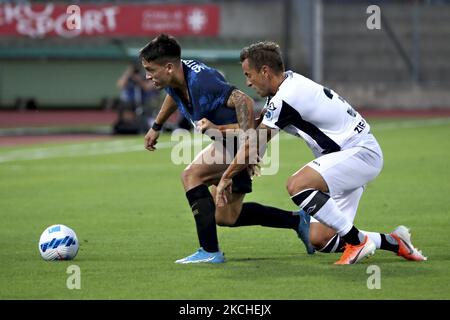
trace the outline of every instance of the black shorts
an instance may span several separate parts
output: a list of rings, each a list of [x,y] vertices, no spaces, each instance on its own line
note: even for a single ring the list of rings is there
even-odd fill
[[[232,178],[233,183],[232,184],[232,192],[235,193],[245,194],[253,192],[252,191],[252,180],[249,173],[247,169],[244,169]],[[237,137],[235,137],[233,143],[233,150],[228,149],[233,152],[233,156],[235,156],[238,150]],[[224,138],[223,143],[224,147],[227,148],[227,145],[226,141]],[[231,147],[229,146],[228,146],[229,149]]]
[[[252,191],[252,181],[247,169],[244,169],[235,176],[232,179],[233,183],[232,184],[232,192],[235,193],[244,194],[253,192]]]

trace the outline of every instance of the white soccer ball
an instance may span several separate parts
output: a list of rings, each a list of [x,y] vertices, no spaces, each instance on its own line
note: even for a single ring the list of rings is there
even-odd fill
[[[79,245],[77,237],[74,231],[70,228],[64,225],[58,224],[60,225],[52,225],[45,229],[40,238],[39,243],[39,251],[41,255],[44,260],[69,260],[74,259],[78,252]]]

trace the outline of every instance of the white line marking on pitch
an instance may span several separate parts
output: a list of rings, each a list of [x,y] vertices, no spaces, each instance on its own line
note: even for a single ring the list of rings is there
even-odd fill
[[[45,159],[67,157],[78,157],[111,154],[130,152],[145,151],[143,144],[125,140],[98,142],[78,144],[40,148],[28,148],[24,149],[7,151],[0,154],[0,163],[15,161]],[[437,119],[411,120],[399,121],[372,125],[373,130],[378,132],[382,131],[395,129],[414,128],[440,125],[450,123],[450,118],[441,118]],[[167,142],[161,142],[157,144],[157,149],[165,149],[170,148],[179,142],[169,141]],[[296,137],[288,135],[283,135],[282,139],[292,139]],[[195,139],[193,143],[201,143],[203,139]]]

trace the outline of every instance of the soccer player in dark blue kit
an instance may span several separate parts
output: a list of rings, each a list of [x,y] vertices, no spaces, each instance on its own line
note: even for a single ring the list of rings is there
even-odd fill
[[[217,139],[198,154],[192,163],[187,166],[181,176],[187,199],[194,215],[200,247],[196,253],[174,262],[182,264],[193,263],[221,263],[225,261],[223,253],[219,249],[216,225],[235,227],[253,225],[260,225],[270,227],[294,229],[305,244],[309,253],[314,252],[308,240],[309,224],[308,216],[298,212],[295,213],[254,203],[243,203],[244,195],[252,191],[252,181],[248,171],[244,170],[233,178],[233,187],[230,200],[225,207],[216,208],[213,196],[208,188],[218,183],[222,174],[237,151],[236,136],[226,135],[231,130],[240,129],[244,131],[256,127],[253,115],[253,100],[245,94],[227,82],[219,72],[198,61],[181,59],[181,49],[176,39],[170,35],[161,34],[140,50],[140,57],[148,80],[152,81],[156,88],[165,90],[167,94],[153,125],[144,138],[146,150],[154,151],[162,126],[172,113],[178,109],[187,119],[203,132],[209,129],[215,129],[223,133],[222,139]],[[202,160],[207,158],[224,160],[211,163]]]

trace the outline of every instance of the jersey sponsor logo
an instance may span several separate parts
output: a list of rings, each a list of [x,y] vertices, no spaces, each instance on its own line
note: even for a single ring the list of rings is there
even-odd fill
[[[267,110],[273,111],[277,109],[276,108],[273,102],[269,102],[271,103],[269,104]]]
[[[320,166],[320,163],[314,160],[315,161],[311,161],[318,166]]]
[[[273,112],[268,110],[267,112],[266,110],[265,117],[270,120],[271,120],[273,116]]]

